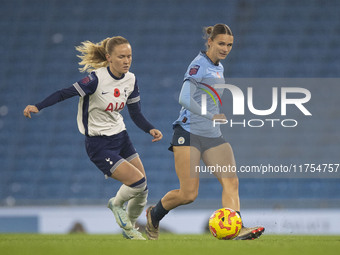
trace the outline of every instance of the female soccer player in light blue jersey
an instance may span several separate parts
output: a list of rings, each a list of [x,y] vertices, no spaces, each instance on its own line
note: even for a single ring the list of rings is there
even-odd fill
[[[135,222],[142,212],[147,200],[148,191],[145,172],[139,156],[130,140],[120,111],[127,105],[130,116],[136,125],[144,131],[153,136],[153,142],[162,140],[162,133],[156,129],[146,120],[141,112],[139,91],[135,75],[129,71],[132,60],[132,51],[129,42],[123,37],[118,36],[108,38],[96,44],[88,41],[82,43],[82,45],[76,48],[81,54],[81,60],[80,64],[85,66],[79,70],[92,72],[87,76],[70,87],[57,91],[36,105],[28,105],[24,110],[24,116],[31,118],[31,113],[36,113],[45,108],[73,96],[80,96],[78,108],[78,115],[77,119],[79,131],[85,135],[86,150],[91,160],[103,173],[107,177],[111,177],[121,182],[122,184],[115,197],[109,200],[108,207],[112,210],[118,224],[123,230],[123,235],[129,239],[146,240],[135,227]],[[123,206],[127,202],[127,213]]]
[[[216,24],[215,26],[205,28],[207,43],[207,51],[200,52],[196,58],[190,64],[184,77],[184,81],[180,95],[179,102],[182,106],[179,117],[174,123],[174,133],[171,146],[169,149],[173,151],[176,171],[180,184],[180,189],[170,191],[154,206],[150,206],[147,210],[147,221],[146,232],[149,239],[153,240],[158,239],[159,225],[160,220],[171,210],[181,205],[185,205],[194,201],[198,195],[199,183],[199,173],[196,172],[197,166],[200,166],[200,160],[202,159],[206,166],[226,166],[230,168],[235,167],[235,160],[231,146],[222,137],[219,125],[213,125],[213,120],[226,120],[226,116],[219,113],[218,105],[212,99],[206,96],[206,108],[202,112],[202,95],[215,93],[219,100],[223,91],[220,89],[214,89],[213,84],[224,83],[223,74],[224,69],[220,61],[226,58],[233,46],[233,35],[229,27],[223,24]],[[215,174],[222,186],[222,206],[233,209],[240,214],[240,206],[238,188],[239,182],[236,173],[231,172],[228,174],[215,173]],[[264,231],[264,227],[255,227],[251,228],[243,227],[236,239],[245,240],[253,239],[259,237]]]

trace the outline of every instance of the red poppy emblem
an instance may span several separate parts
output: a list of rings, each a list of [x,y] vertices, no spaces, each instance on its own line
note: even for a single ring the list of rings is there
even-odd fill
[[[115,97],[119,97],[120,96],[120,92],[118,88],[117,87],[114,91],[114,95]]]

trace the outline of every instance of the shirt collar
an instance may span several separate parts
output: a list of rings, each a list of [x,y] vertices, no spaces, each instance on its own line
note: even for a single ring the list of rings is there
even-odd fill
[[[115,79],[116,80],[120,80],[124,78],[125,76],[125,74],[124,74],[119,78],[114,75],[110,70],[109,66],[108,65],[107,69],[111,77]]]

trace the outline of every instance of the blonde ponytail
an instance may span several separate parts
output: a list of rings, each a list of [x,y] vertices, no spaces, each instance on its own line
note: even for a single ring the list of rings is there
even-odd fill
[[[94,70],[99,68],[108,66],[108,62],[106,58],[106,54],[111,54],[115,46],[122,44],[129,44],[128,40],[120,36],[115,37],[107,38],[98,43],[94,43],[90,41],[86,41],[82,42],[80,46],[76,46],[76,50],[81,53],[81,55],[77,55],[81,60],[78,65],[84,66],[78,69],[82,72],[90,72]]]

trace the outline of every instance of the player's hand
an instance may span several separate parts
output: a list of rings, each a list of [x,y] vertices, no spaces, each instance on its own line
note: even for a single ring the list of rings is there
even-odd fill
[[[156,129],[152,129],[148,132],[155,138],[151,141],[154,142],[156,142],[162,139],[163,135],[162,135],[161,131],[160,131]]]
[[[33,113],[38,113],[39,111],[37,107],[33,105],[27,105],[23,112],[24,116],[30,118],[31,118],[31,113],[30,115],[31,111]]]
[[[216,114],[213,116],[213,120],[216,120],[216,122],[219,122],[219,120],[222,122],[227,120],[226,116],[224,115],[226,114]]]

